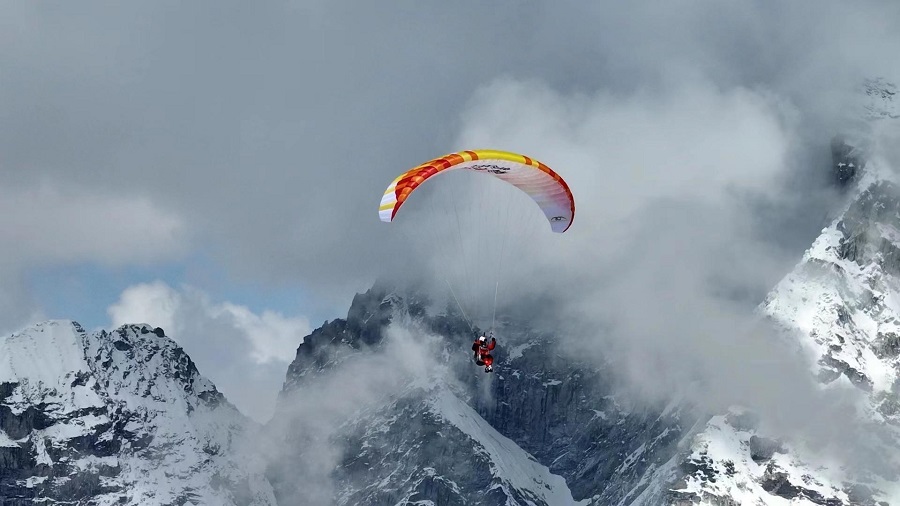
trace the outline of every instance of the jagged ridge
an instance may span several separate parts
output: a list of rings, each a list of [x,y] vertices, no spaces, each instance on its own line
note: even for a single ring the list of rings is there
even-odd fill
[[[252,423],[235,410],[209,380],[200,375],[190,357],[160,329],[144,325],[126,325],[114,331],[88,334],[75,322],[55,321],[39,324],[0,341],[0,392],[0,495],[7,504],[29,504],[38,497],[48,504],[82,501],[92,504],[275,504],[266,482],[245,465],[253,460],[238,459],[236,443],[253,430]]]

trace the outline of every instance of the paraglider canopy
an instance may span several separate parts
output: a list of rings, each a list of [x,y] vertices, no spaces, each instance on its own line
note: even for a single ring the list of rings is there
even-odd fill
[[[439,173],[456,169],[462,169],[488,174],[511,184],[526,193],[541,209],[550,224],[552,231],[560,233],[565,232],[572,224],[575,210],[574,199],[566,182],[555,172],[543,163],[521,154],[495,150],[472,150],[449,154],[426,162],[398,176],[387,188],[382,198],[379,209],[380,219],[385,222],[391,222],[409,195],[426,180]]]
[[[574,198],[568,185],[561,176],[542,163],[526,155],[496,150],[465,150],[430,160],[399,175],[388,186],[379,204],[379,218],[385,222],[393,222],[411,195],[427,180],[438,174],[460,169],[460,173],[480,173],[486,175],[468,177],[465,185],[449,183],[453,178],[440,178],[428,200],[431,213],[418,214],[424,210],[418,198],[413,200],[410,218],[424,225],[415,229],[428,238],[420,239],[428,249],[419,257],[433,264],[435,271],[447,284],[450,296],[471,330],[475,333],[474,321],[490,322],[489,330],[495,328],[501,281],[506,286],[504,279],[519,280],[529,277],[529,253],[538,243],[533,234],[547,222],[554,233],[564,233],[572,226],[575,210]],[[449,198],[452,202],[436,203],[438,195]],[[538,206],[546,221],[542,220],[529,200]],[[398,230],[402,233],[408,232],[401,226]],[[457,206],[457,200],[464,201],[462,206]],[[410,243],[417,238],[409,236]]]

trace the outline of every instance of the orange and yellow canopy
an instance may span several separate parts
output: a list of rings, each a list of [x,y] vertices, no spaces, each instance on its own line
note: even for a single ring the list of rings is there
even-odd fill
[[[461,169],[489,174],[513,185],[529,195],[539,206],[548,220],[553,231],[560,233],[565,232],[572,224],[575,210],[574,199],[566,182],[554,171],[542,163],[524,155],[509,152],[493,150],[471,150],[449,154],[426,162],[400,175],[388,187],[383,195],[379,209],[379,216],[382,221],[391,222],[405,201],[413,191],[425,181],[435,175],[448,170]]]

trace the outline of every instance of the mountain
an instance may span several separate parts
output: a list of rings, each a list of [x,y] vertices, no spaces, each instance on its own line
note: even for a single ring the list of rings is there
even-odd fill
[[[259,428],[235,409],[197,369],[185,352],[160,329],[144,325],[127,325],[110,332],[86,333],[78,323],[67,321],[52,321],[39,324],[0,340],[0,503],[7,505],[46,504],[137,505],[204,504],[272,505],[274,500],[271,488],[259,472],[263,467],[258,455],[246,451],[243,442]]]
[[[715,416],[696,440],[689,462],[698,468],[685,479],[684,496],[729,499],[736,504],[853,504],[868,505],[900,504],[900,380],[900,191],[890,172],[868,163],[857,194],[842,215],[824,230],[793,271],[769,294],[760,311],[784,331],[784,336],[799,346],[798,360],[807,360],[822,389],[834,392],[838,398],[852,395],[856,400],[851,406],[849,429],[863,431],[865,436],[847,435],[857,455],[841,454],[841,465],[826,464],[800,440],[781,441],[758,431],[756,423],[742,423],[740,416]],[[831,425],[848,424],[837,417]]]
[[[522,323],[501,322],[497,331],[505,340],[495,354],[498,363],[495,375],[480,376],[464,352],[475,332],[452,310],[435,308],[421,295],[379,286],[355,298],[347,318],[328,323],[305,339],[290,367],[271,428],[279,444],[279,456],[267,473],[281,504],[310,498],[308,483],[299,487],[283,469],[298,469],[311,459],[332,471],[318,475],[317,483],[328,483],[315,498],[323,504],[411,504],[777,505],[781,504],[872,505],[900,504],[900,456],[898,359],[900,351],[900,200],[892,174],[881,160],[867,160],[870,133],[855,132],[832,142],[832,181],[846,196],[846,207],[760,306],[760,317],[773,325],[786,348],[799,350],[796,363],[809,363],[811,395],[845,400],[809,423],[828,432],[829,447],[819,447],[821,439],[804,437],[803,430],[780,431],[778,425],[745,407],[735,406],[724,413],[704,413],[676,399],[662,407],[633,404],[609,368],[556,353],[557,336]],[[877,79],[865,82],[866,122],[895,119],[894,86]],[[322,416],[322,402],[309,397],[309,391],[331,391],[350,400],[340,409]],[[374,374],[367,379],[366,359],[381,355],[385,362],[372,369],[380,373],[393,362],[403,371],[387,380]],[[438,370],[422,372],[405,365],[405,357],[441,356]],[[423,354],[404,340],[441,335]],[[815,400],[798,398],[793,400],[800,407]],[[328,451],[328,459],[312,459]]]
[[[36,325],[0,341],[0,504],[45,504],[386,505],[723,505],[900,505],[900,185],[888,162],[871,154],[868,133],[837,138],[831,145],[833,181],[846,203],[795,266],[759,305],[759,318],[775,327],[771,337],[794,350],[811,386],[789,399],[810,419],[786,424],[774,413],[736,405],[722,413],[707,413],[679,398],[660,405],[634,402],[611,365],[559,353],[556,326],[533,314],[498,320],[495,372],[487,375],[472,363],[469,347],[477,331],[451,306],[432,300],[424,290],[381,283],[354,298],[346,318],[327,322],[304,339],[287,371],[273,420],[261,427],[240,414],[161,329],[131,324],[110,332],[86,333],[77,323],[57,321]],[[887,122],[897,119],[893,85],[874,79],[865,84],[866,121]]]
[[[662,497],[668,491],[657,475],[669,476],[677,464],[672,458],[686,431],[699,422],[696,415],[674,403],[661,412],[636,407],[617,392],[615,381],[606,369],[565,359],[553,350],[555,337],[505,320],[499,323],[498,333],[510,337],[496,350],[497,370],[489,376],[473,365],[468,350],[474,334],[461,317],[449,310],[429,311],[429,301],[419,294],[402,296],[382,286],[355,297],[347,319],[331,321],[305,339],[289,369],[274,419],[266,431],[276,435],[278,452],[268,474],[280,504],[507,504],[511,505],[628,504],[640,495]],[[309,467],[331,471],[316,474],[315,484],[297,481],[297,471],[316,472]],[[323,401],[309,392],[331,392],[342,400]],[[418,359],[430,363],[423,368],[416,365]],[[426,357],[440,357],[436,365]]]
[[[691,437],[691,453],[679,466],[684,473],[669,495],[670,504],[768,504],[879,505],[900,504],[900,188],[894,166],[880,157],[868,158],[866,135],[853,135],[832,143],[834,179],[850,193],[844,210],[821,233],[793,270],[771,291],[760,307],[761,316],[776,325],[785,344],[798,350],[797,361],[808,364],[809,372],[819,385],[818,393],[826,394],[841,404],[809,413],[811,430],[826,431],[830,449],[796,434],[769,433],[755,414],[737,407],[731,412],[712,417],[703,430]],[[865,82],[865,113],[869,128],[895,127],[876,122],[897,119],[896,87],[880,79]],[[796,399],[798,405],[811,405],[806,399]]]

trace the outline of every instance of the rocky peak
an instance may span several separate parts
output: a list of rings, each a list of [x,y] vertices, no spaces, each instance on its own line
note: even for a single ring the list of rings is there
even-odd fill
[[[861,192],[837,223],[835,228],[840,234],[837,254],[839,258],[854,261],[858,266],[876,265],[887,273],[900,277],[900,189],[892,181],[882,181],[876,182]]]
[[[846,189],[851,188],[862,168],[861,160],[859,150],[850,143],[843,136],[835,136],[831,142],[832,175],[836,184],[841,188]]]
[[[896,457],[900,442],[900,386],[900,304],[900,191],[891,171],[881,160],[869,161],[850,143],[837,139],[832,145],[835,174],[848,192],[849,201],[840,216],[824,229],[793,270],[769,293],[760,311],[781,330],[783,338],[801,351],[796,360],[809,362],[811,377],[819,381],[823,391],[840,392],[858,399],[853,424],[853,451],[866,452],[867,461],[839,467],[817,452],[822,443],[764,433],[754,424],[737,423],[734,414],[713,417],[692,440],[692,452],[680,467],[685,476],[668,497],[669,504],[778,504],[877,505],[900,504],[900,491],[896,486],[900,460]],[[875,120],[897,118],[886,106],[893,103],[896,88],[882,81],[867,82],[866,96],[882,105],[866,109]]]
[[[174,396],[184,397],[186,409],[192,410],[197,403],[204,403],[212,407],[224,401],[224,397],[211,382],[201,375],[193,361],[176,342],[166,336],[162,328],[145,325],[125,325],[111,332],[100,331],[86,348],[88,359],[95,364],[94,369],[106,388],[116,389],[116,393],[124,393],[125,388],[129,394],[161,402],[170,402]],[[167,386],[172,386],[184,394],[163,390]]]
[[[461,317],[450,311],[435,315],[428,314],[430,299],[422,292],[414,288],[400,288],[380,281],[364,293],[354,295],[346,318],[327,321],[304,339],[287,371],[283,392],[288,392],[303,384],[303,378],[309,374],[328,370],[336,366],[352,354],[364,349],[377,348],[383,343],[385,327],[395,321],[417,321],[426,328],[446,336],[470,335],[471,331]]]
[[[50,321],[34,326],[0,340],[0,436],[0,495],[6,504],[31,504],[36,497],[49,504],[78,502],[88,504],[275,504],[266,480],[252,470],[261,467],[258,456],[241,454],[236,447],[256,429],[253,423],[239,414],[198,370],[183,350],[160,329],[145,325],[126,325],[113,331],[88,334],[76,322]]]
[[[338,319],[326,322],[303,339],[297,350],[295,358],[288,368],[282,393],[298,388],[303,382],[303,378],[313,372],[319,372],[332,368],[350,354],[365,346],[374,346],[380,343],[383,338],[383,328],[391,322],[394,315],[394,307],[399,302],[396,297],[390,297],[384,288],[374,287],[363,294],[358,294],[354,296],[346,319]]]
[[[308,420],[310,410],[316,412],[316,397],[302,395],[305,389],[335,384],[318,381],[330,375],[338,376],[365,352],[378,352],[380,346],[390,346],[389,335],[381,330],[372,345],[354,346],[373,323],[379,327],[388,323],[441,336],[437,348],[428,351],[446,369],[443,376],[408,382],[390,380],[394,394],[376,402],[369,393],[338,419],[326,424],[329,448],[339,451],[326,480],[333,480],[333,502],[340,504],[532,504],[536,505],[629,503],[641,495],[652,505],[666,492],[664,481],[654,477],[658,474],[667,475],[677,445],[694,421],[690,413],[673,405],[664,410],[636,409],[616,398],[611,378],[590,365],[559,356],[552,337],[530,329],[527,316],[515,321],[500,317],[497,330],[502,345],[495,350],[495,373],[487,375],[472,363],[470,352],[472,329],[451,307],[441,310],[414,292],[375,289],[357,296],[346,320],[330,321],[305,340],[290,371],[280,403],[295,403],[294,409],[278,409],[273,427],[290,428],[279,447],[284,452],[269,477],[281,501],[310,500],[306,486],[300,484],[282,469],[304,469],[304,456],[323,452],[315,446],[324,437],[306,437],[307,428],[323,425],[315,414]],[[366,383],[386,381],[372,376]]]

